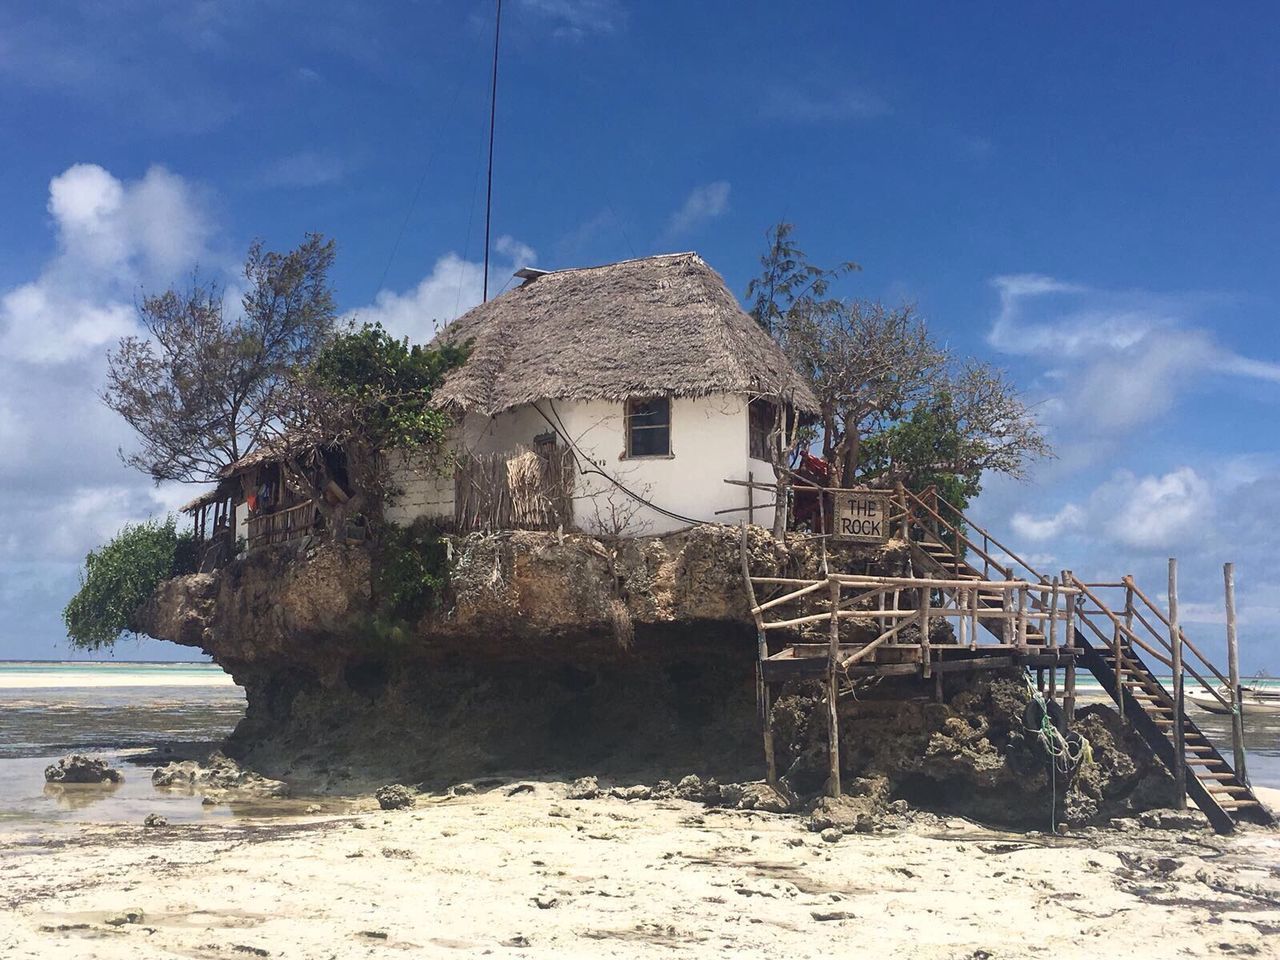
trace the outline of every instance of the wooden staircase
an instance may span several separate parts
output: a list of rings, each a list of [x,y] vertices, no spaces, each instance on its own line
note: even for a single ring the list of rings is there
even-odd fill
[[[1069,646],[1080,651],[1080,665],[1090,671],[1116,703],[1120,711],[1170,771],[1177,769],[1177,727],[1180,723],[1187,795],[1195,802],[1218,832],[1231,832],[1239,819],[1271,825],[1276,820],[1184,709],[1178,712],[1174,699],[1144,662],[1139,649],[1171,670],[1174,661],[1163,653],[1172,649],[1153,622],[1169,627],[1169,620],[1129,578],[1107,586],[1126,590],[1124,610],[1115,612],[1097,595],[1101,591],[1064,572],[1059,582],[1079,591],[1068,600]],[[1049,583],[1045,577],[952,507],[953,520],[944,519],[938,505],[906,492],[907,510],[912,526],[911,549],[913,560],[922,576],[974,582],[980,609],[1001,611],[1008,596],[982,587],[994,573],[1009,581],[1017,568],[1025,580]],[[991,633],[1006,636],[1010,620],[979,617],[978,622]],[[1226,685],[1226,679],[1181,633],[1181,640],[1206,669]],[[1024,641],[1033,647],[1045,643],[1044,635],[1028,624]],[[1196,668],[1183,664],[1183,670],[1208,690],[1215,688]],[[1074,708],[1069,693],[1065,707],[1069,718]],[[1097,625],[1099,620],[1111,628],[1109,633]],[[968,557],[982,562],[980,570]]]
[[[1091,672],[1121,709],[1124,716],[1170,770],[1174,769],[1176,749],[1173,734],[1176,712],[1173,699],[1126,640],[1122,642],[1117,670],[1113,646],[1091,643],[1085,633],[1077,628],[1076,644],[1084,650],[1080,664]],[[1230,765],[1185,711],[1182,716],[1187,794],[1206,815],[1214,829],[1220,832],[1231,832],[1238,818],[1261,823],[1273,823],[1271,813],[1260,802],[1247,784],[1241,782]]]

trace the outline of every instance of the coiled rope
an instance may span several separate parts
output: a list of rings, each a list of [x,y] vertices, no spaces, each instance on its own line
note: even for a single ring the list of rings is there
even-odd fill
[[[1024,675],[1028,692],[1032,702],[1038,707],[1040,719],[1038,726],[1027,725],[1024,719],[1024,730],[1035,737],[1049,758],[1050,764],[1051,797],[1050,832],[1057,833],[1056,814],[1056,778],[1059,773],[1069,778],[1084,764],[1093,762],[1092,746],[1084,736],[1078,733],[1073,734],[1076,744],[1059,730],[1050,716],[1050,703],[1034,685],[1029,675]]]

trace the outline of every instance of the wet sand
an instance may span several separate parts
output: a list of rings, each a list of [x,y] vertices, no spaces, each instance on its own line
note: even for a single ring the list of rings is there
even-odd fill
[[[492,956],[531,957],[813,957],[839,954],[912,958],[1280,957],[1280,833],[1252,827],[1226,839],[1207,833],[1097,831],[1068,838],[999,834],[959,819],[827,842],[793,816],[709,809],[684,801],[567,800],[562,783],[504,785],[472,796],[421,798],[416,809],[382,813],[369,800],[357,801],[353,813],[180,823],[165,828],[93,824],[63,835],[0,834],[0,957],[13,958]]]

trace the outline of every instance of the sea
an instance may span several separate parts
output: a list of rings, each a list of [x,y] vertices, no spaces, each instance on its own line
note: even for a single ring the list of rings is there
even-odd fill
[[[244,693],[216,663],[75,662],[0,662],[0,831],[42,833],[72,830],[85,823],[140,822],[150,813],[158,813],[173,822],[221,819],[243,814],[245,807],[202,805],[200,795],[153,788],[149,773],[162,759],[152,757],[158,747],[204,744],[210,750],[227,737],[245,712]],[[45,783],[44,768],[72,751],[102,757],[125,775],[122,784],[99,787],[60,786]]]
[[[140,822],[149,813],[159,813],[172,821],[195,821],[264,813],[264,808],[241,804],[205,805],[199,796],[152,787],[149,771],[165,758],[155,753],[176,745],[203,745],[210,750],[228,735],[245,712],[244,692],[215,663],[73,662],[0,662],[0,830],[45,831],[94,822]],[[1280,788],[1280,715],[1251,716],[1246,712],[1245,746],[1248,774],[1253,785]],[[43,769],[71,751],[100,756],[124,772],[124,782],[115,787],[82,789],[45,784]],[[1193,718],[1227,757],[1231,758],[1230,719],[1192,707]],[[1076,689],[1081,705],[1108,699],[1097,683],[1082,678]],[[1280,679],[1251,680],[1249,684],[1280,691]]]

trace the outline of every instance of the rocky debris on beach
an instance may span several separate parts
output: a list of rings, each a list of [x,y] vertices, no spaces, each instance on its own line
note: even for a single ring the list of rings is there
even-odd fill
[[[169,825],[168,819],[158,813],[150,813],[143,819],[143,826],[147,828],[163,828]]]
[[[414,806],[416,801],[413,791],[405,785],[392,783],[382,786],[376,790],[374,796],[382,810],[394,810],[410,808]]]
[[[123,780],[122,774],[117,770],[109,766],[104,760],[77,754],[71,754],[59,760],[56,764],[48,766],[44,773],[46,782],[64,784],[89,784],[118,783]]]
[[[145,916],[143,910],[136,908],[132,908],[123,911],[108,918],[104,921],[108,926],[119,927],[132,924],[139,924],[143,922]]]
[[[162,788],[181,788],[211,792],[220,795],[231,793],[248,796],[263,797],[282,797],[288,794],[288,785],[282,781],[269,779],[251,771],[242,769],[235,761],[215,751],[204,766],[192,761],[172,762],[153,771],[152,782],[154,786]]]

